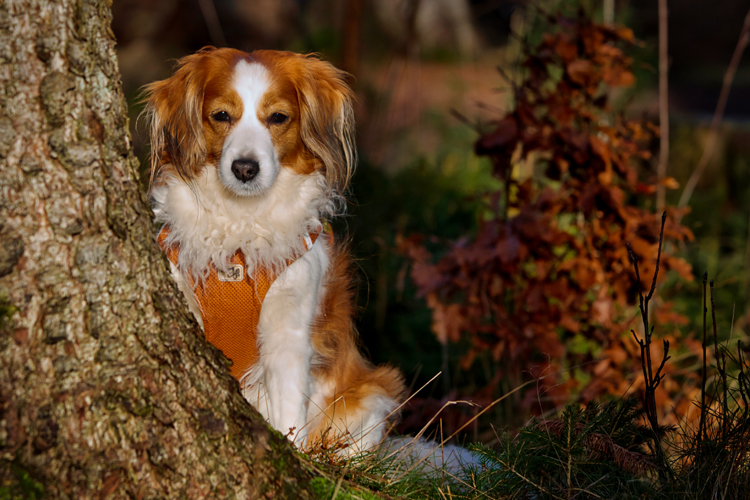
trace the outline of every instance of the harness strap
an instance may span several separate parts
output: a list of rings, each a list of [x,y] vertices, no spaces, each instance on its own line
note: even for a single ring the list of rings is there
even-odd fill
[[[190,275],[184,277],[188,282],[201,312],[206,339],[233,362],[230,372],[239,381],[257,361],[259,357],[257,342],[259,318],[263,302],[268,291],[277,277],[270,269],[256,267],[251,273],[247,273],[245,267],[245,255],[240,249],[230,258],[230,265],[227,272],[223,272],[210,265],[210,274],[196,285],[194,278]],[[179,259],[179,244],[167,245],[166,241],[171,229],[165,225],[158,235],[158,242],[171,262],[177,266]],[[309,252],[320,233],[311,233],[304,237],[305,248]],[[286,263],[290,265],[301,256],[297,256]]]

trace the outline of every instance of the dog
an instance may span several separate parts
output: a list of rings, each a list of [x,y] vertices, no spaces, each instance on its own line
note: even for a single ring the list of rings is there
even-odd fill
[[[314,56],[263,50],[248,53],[233,49],[208,47],[180,60],[172,77],[145,86],[145,112],[150,122],[151,160],[151,196],[156,222],[162,226],[157,239],[169,258],[172,273],[209,342],[219,348],[232,362],[231,373],[238,381],[243,395],[275,428],[299,446],[311,446],[325,439],[345,439],[348,452],[365,451],[380,443],[405,391],[402,375],[393,367],[372,365],[359,351],[353,317],[355,310],[351,261],[346,245],[334,238],[327,222],[346,208],[343,198],[356,165],[352,92],[345,82],[347,74]]]

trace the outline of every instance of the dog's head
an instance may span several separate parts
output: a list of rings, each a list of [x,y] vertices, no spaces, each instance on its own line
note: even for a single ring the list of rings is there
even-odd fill
[[[275,51],[258,51],[247,53],[232,49],[209,47],[180,60],[175,75],[146,86],[146,112],[151,121],[151,180],[168,171],[188,181],[195,179],[206,168],[216,168],[220,180],[230,193],[240,196],[260,196],[272,186],[281,168],[288,168],[299,174],[324,173],[329,188],[341,192],[347,188],[355,163],[352,94],[345,82],[345,73],[314,57]]]

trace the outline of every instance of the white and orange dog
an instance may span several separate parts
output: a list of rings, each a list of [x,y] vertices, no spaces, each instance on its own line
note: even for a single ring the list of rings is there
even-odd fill
[[[174,76],[147,86],[147,113],[151,122],[152,197],[157,221],[163,225],[158,240],[170,259],[174,276],[209,340],[233,360],[232,373],[239,381],[244,396],[272,425],[299,445],[311,445],[324,436],[344,437],[354,452],[373,447],[382,440],[389,416],[396,408],[404,390],[401,374],[394,368],[373,366],[359,353],[352,316],[354,311],[350,258],[344,245],[333,240],[325,222],[343,208],[341,195],[349,183],[355,163],[352,96],[343,72],[314,57],[275,51],[242,52],[237,50],[207,48],[180,60]]]

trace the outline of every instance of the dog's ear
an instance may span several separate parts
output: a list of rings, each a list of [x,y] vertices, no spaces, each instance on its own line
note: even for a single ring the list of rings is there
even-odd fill
[[[353,93],[346,82],[348,74],[319,59],[313,55],[301,57],[300,81],[296,82],[301,114],[301,138],[307,148],[320,163],[330,189],[343,193],[349,185],[356,163],[355,130],[352,102]]]
[[[205,89],[208,74],[203,59],[213,51],[215,47],[206,47],[198,52],[180,59],[174,75],[168,79],[152,83],[144,87],[145,114],[150,123],[150,152],[151,180],[153,181],[159,170],[165,164],[171,164],[180,176],[185,180],[193,179],[200,171],[206,158],[206,148],[202,115]]]

